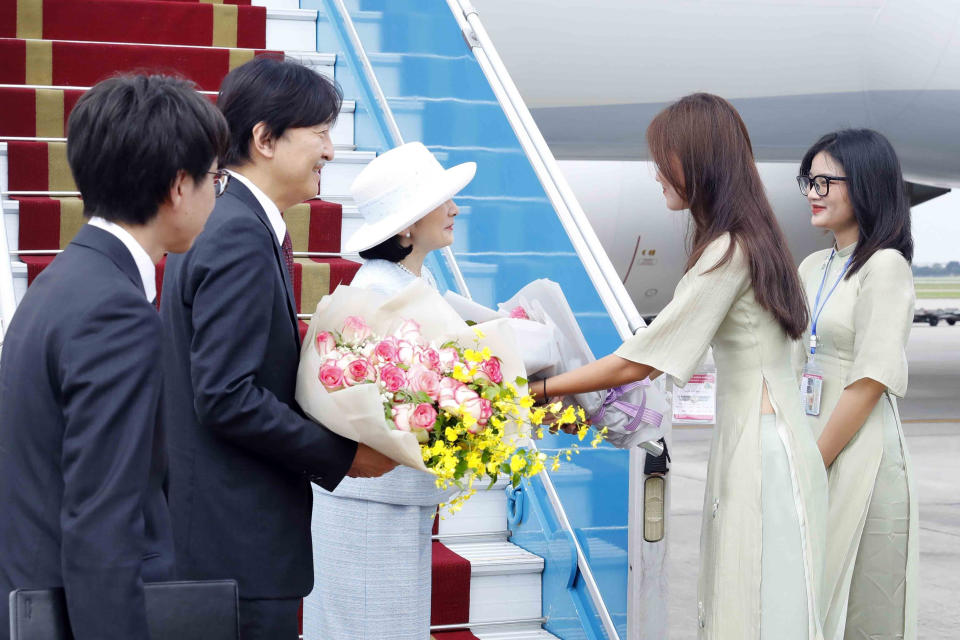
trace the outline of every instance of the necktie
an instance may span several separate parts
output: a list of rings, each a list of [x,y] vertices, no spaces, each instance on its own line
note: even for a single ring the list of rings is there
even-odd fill
[[[294,266],[292,240],[288,231],[287,231],[283,239],[282,246],[282,251],[287,270],[290,278],[290,282],[292,283],[294,279]]]

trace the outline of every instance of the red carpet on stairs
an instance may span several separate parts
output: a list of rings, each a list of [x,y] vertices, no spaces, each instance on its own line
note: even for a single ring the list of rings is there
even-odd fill
[[[3,108],[4,117],[0,121],[0,136],[52,138],[64,138],[69,114],[86,89],[57,89],[21,87],[0,87],[0,104]],[[205,97],[215,104],[217,98],[216,94],[206,93]]]
[[[265,48],[266,9],[262,7],[187,2],[110,0],[0,0],[0,37],[15,38],[41,38],[47,40],[75,40],[105,42],[123,42],[224,47]]]
[[[431,625],[461,624],[469,621],[469,615],[471,567],[469,561],[455,553],[438,541],[433,541],[432,574]]]
[[[201,90],[217,91],[224,75],[234,68],[268,51],[264,49],[206,48],[179,46],[158,46],[101,42],[71,42],[14,38],[1,38],[0,43],[0,84],[21,84],[88,87],[107,77],[124,70],[149,70],[159,72],[175,72],[196,82]],[[282,57],[283,52],[271,51],[271,55]]]
[[[469,631],[465,630],[461,631],[456,631],[436,632],[431,635],[431,640],[478,640],[476,636]]]
[[[252,4],[251,0],[152,0],[150,1],[173,2],[204,2],[214,4],[223,4],[243,6],[251,6]],[[146,1],[148,0],[127,0],[133,2]]]

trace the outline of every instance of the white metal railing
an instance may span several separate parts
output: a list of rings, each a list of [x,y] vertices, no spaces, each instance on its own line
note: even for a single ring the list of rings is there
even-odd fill
[[[462,31],[542,185],[562,224],[620,335],[623,340],[645,325],[637,310],[564,176],[497,52],[475,9],[469,0],[446,0],[460,26]]]
[[[446,0],[518,140],[614,324],[621,338],[625,339],[645,325],[636,308],[545,141],[470,0]],[[619,640],[619,636],[604,602],[585,555],[577,540],[549,474],[544,472],[540,476],[561,526],[571,533],[576,550],[578,566],[591,600],[596,608],[604,631],[611,640]],[[633,480],[642,476],[643,456],[630,453],[630,503],[629,534],[631,559],[641,557],[650,545],[644,542],[637,528],[642,528],[643,500],[642,484]],[[641,593],[651,594],[642,571],[630,571],[629,598]],[[628,610],[628,639],[640,638],[642,625],[630,606]],[[665,546],[661,545],[649,550],[656,556],[648,568],[663,572],[665,565]],[[647,442],[640,445],[648,454],[659,455],[664,451],[659,443]],[[666,634],[666,616],[651,625],[657,638]],[[665,592],[654,595],[660,605],[666,606]]]
[[[0,254],[0,349],[2,349],[5,334],[14,313],[16,306],[11,260],[9,256]],[[9,252],[9,246],[5,222],[0,214],[0,250]]]
[[[376,105],[380,110],[384,118],[387,136],[390,144],[394,147],[405,144],[398,125],[384,93],[380,85],[352,19],[342,0],[327,0],[333,7],[337,15],[333,16],[342,27],[351,49],[359,67],[356,71],[365,81]],[[454,278],[455,283],[461,295],[468,298],[472,298],[469,289],[450,247],[445,247],[442,251],[447,266]]]

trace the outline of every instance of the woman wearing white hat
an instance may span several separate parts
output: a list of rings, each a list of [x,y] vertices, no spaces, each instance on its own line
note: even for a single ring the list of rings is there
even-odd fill
[[[316,490],[313,526],[315,554],[315,587],[305,604],[305,620],[317,619],[319,636],[325,640],[369,640],[387,638],[394,640],[426,640],[429,636],[431,591],[431,530],[437,505],[451,495],[436,488],[432,475],[406,467],[399,467],[380,478],[366,479],[345,478],[332,493]],[[435,280],[423,262],[430,252],[451,245],[458,208],[451,198],[475,176],[476,163],[467,162],[445,170],[421,142],[412,142],[391,150],[372,161],[351,184],[351,193],[365,222],[343,246],[346,253],[359,252],[365,262],[350,284],[392,294],[419,277],[435,288]]]

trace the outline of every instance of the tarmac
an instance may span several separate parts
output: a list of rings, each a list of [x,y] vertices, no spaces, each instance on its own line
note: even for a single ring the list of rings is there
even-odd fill
[[[951,327],[942,323],[936,327],[914,324],[908,345],[909,387],[906,397],[899,404],[919,500],[920,538],[919,640],[960,639],[960,608],[956,603],[960,588],[960,424],[960,324]],[[673,432],[670,504],[668,526],[670,595],[670,640],[694,640],[697,636],[697,582],[700,521],[711,428],[676,427]]]

